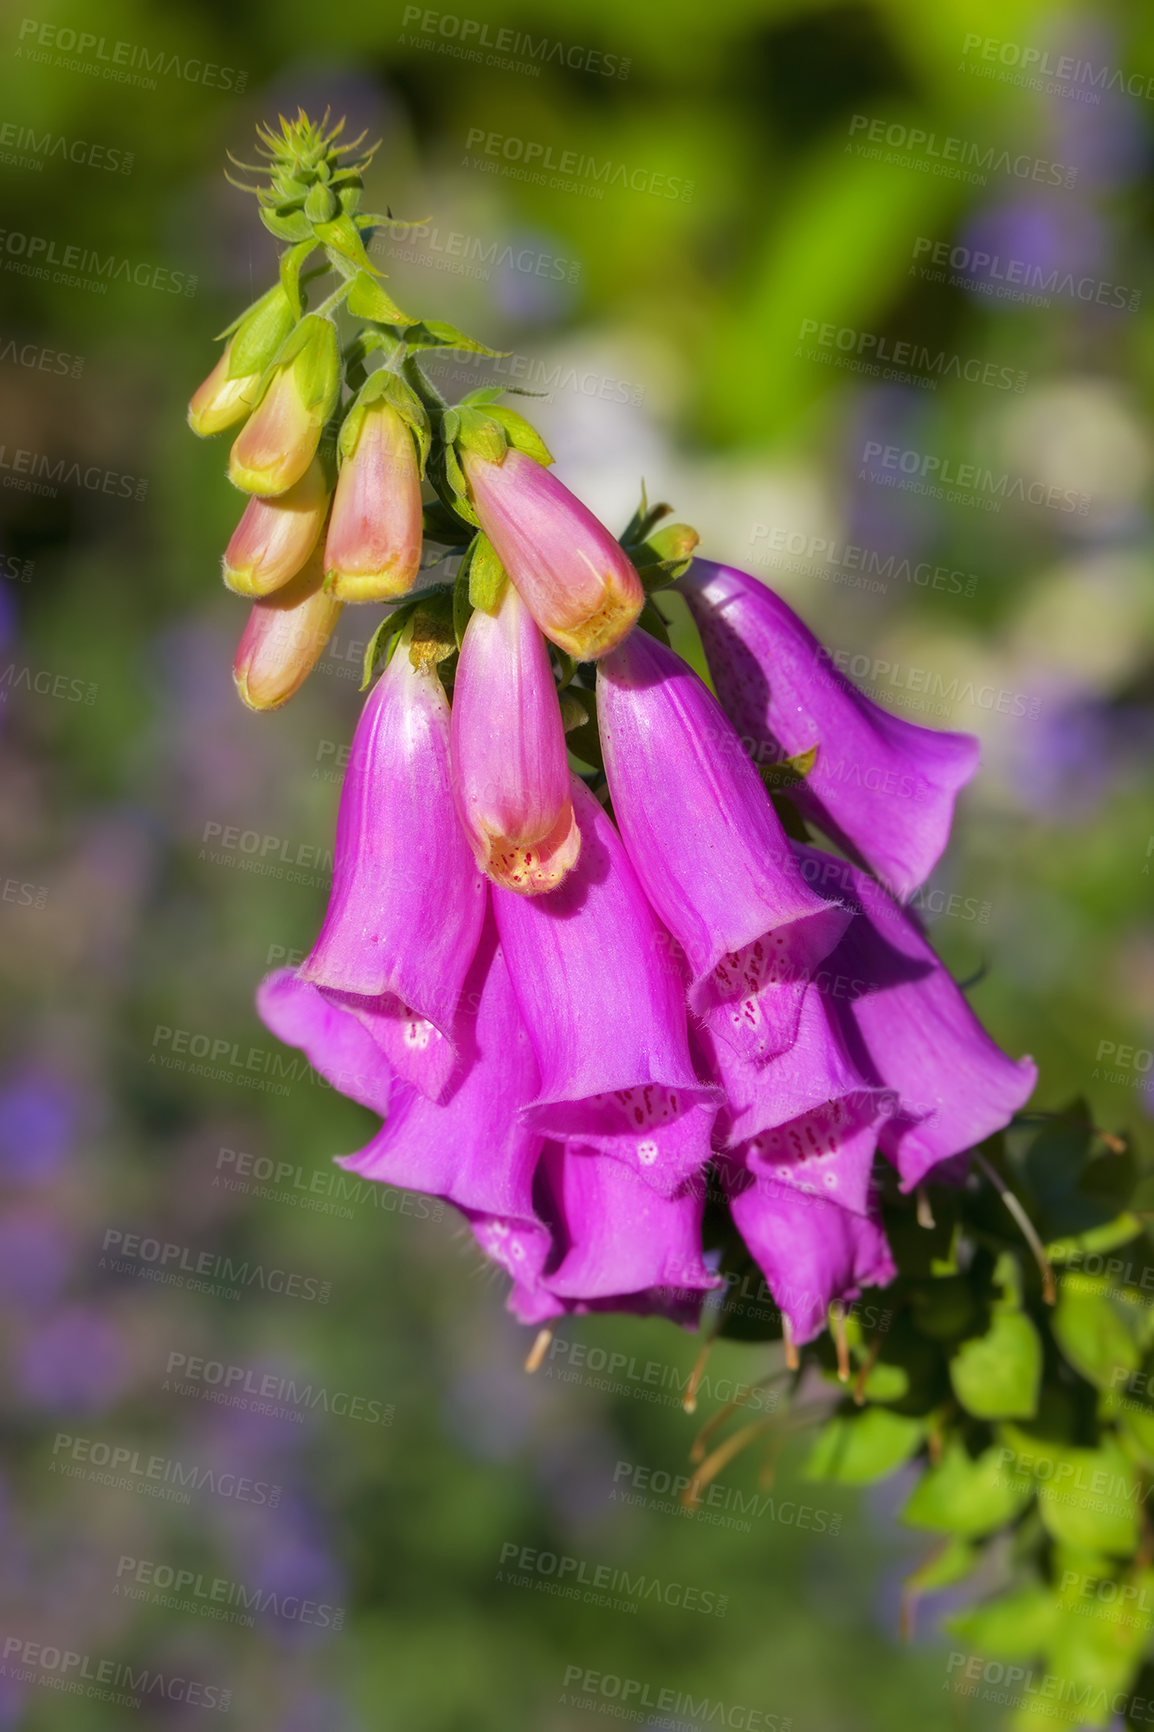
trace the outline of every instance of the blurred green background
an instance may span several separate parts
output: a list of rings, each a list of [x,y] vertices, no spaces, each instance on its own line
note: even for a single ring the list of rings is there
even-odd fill
[[[1040,1061],[1042,1109],[1085,1094],[1100,1126],[1131,1126],[1149,1148],[1154,1029],[1152,710],[1150,169],[1154,12],[1096,6],[736,3],[462,0],[462,11],[356,4],[38,5],[1,21],[0,766],[4,1062],[0,1077],[0,1331],[7,1444],[0,1500],[0,1727],[190,1725],[224,1709],[253,1732],[459,1732],[516,1727],[575,1732],[603,1721],[819,1732],[998,1725],[996,1704],[959,1695],[931,1601],[909,1646],[897,1635],[901,1580],[927,1543],[898,1525],[900,1481],[863,1496],[804,1480],[805,1434],[783,1428],[773,1484],[743,1455],[703,1518],[680,1514],[662,1476],[684,1474],[696,1425],[776,1362],[769,1348],[719,1350],[695,1419],[676,1400],[696,1347],[669,1324],[603,1317],[579,1321],[533,1378],[520,1369],[528,1341],[450,1210],[334,1179],[330,1158],[368,1140],[371,1119],[288,1063],[253,1015],[254,982],[310,945],[324,906],[341,764],[357,716],[360,657],[377,611],[347,609],[321,667],[289,710],[260,718],[239,708],[229,674],[245,606],[221,589],[217,561],[241,507],[223,475],[227,442],[192,439],[183,406],[214,358],[213,336],[271,281],[276,247],[221,171],[277,113],[330,108],[381,141],[364,203],[429,225],[376,242],[395,299],[511,351],[506,369],[438,363],[447,390],[502,376],[545,395],[529,404],[565,480],[617,529],[645,486],[701,531],[705,552],[756,571],[785,595],[874,697],[916,720],[978,732],[984,768],[962,799],[953,844],[919,903],[933,937],[1001,1044]],[[523,1548],[662,1585],[616,1608],[542,1592],[556,1576],[507,1577]]]

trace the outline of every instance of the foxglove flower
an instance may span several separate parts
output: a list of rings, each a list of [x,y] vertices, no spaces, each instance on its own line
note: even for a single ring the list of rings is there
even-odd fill
[[[450,709],[435,668],[403,637],[365,706],[354,737],[339,808],[332,894],[318,941],[300,971],[302,978],[343,995],[367,1022],[401,1074],[434,1098],[444,1090],[454,1063],[454,1023],[462,987],[476,951],[484,915],[484,880],[476,869],[453,806],[449,752]]]
[[[825,1329],[830,1303],[854,1301],[865,1287],[886,1285],[897,1274],[882,1227],[874,1218],[849,1211],[822,1196],[806,1196],[770,1177],[739,1175],[733,1184],[729,1211],[799,1344],[811,1339]]]
[[[792,1043],[809,972],[833,947],[851,917],[828,904],[807,885],[762,780],[743,751],[734,729],[706,686],[679,656],[639,629],[600,663],[597,679],[598,718],[615,818],[647,897],[685,953],[692,975],[690,1006],[748,1057],[764,1059]]]
[[[864,1076],[895,1094],[901,1107],[879,1130],[879,1146],[898,1168],[904,1190],[912,1189],[937,1165],[974,1146],[1003,1126],[1028,1100],[1036,1084],[1036,1067],[1029,1057],[1015,1063],[990,1039],[909,913],[899,907],[866,873],[815,850],[797,845],[803,868],[824,893],[851,903],[858,911],[838,946],[815,976],[810,990],[822,994]]]
[[[509,1307],[526,1322],[538,1322],[561,1313],[605,1309],[660,1313],[687,1324],[697,1321],[704,1295],[722,1284],[704,1263],[700,1242],[705,1193],[700,1185],[687,1185],[672,1196],[662,1196],[624,1163],[576,1141],[546,1143],[537,1172],[535,1195],[541,1226],[527,1232],[510,1223],[506,1233],[489,1220],[473,1224],[479,1243],[515,1277]]]
[[[250,497],[223,558],[224,583],[236,593],[254,597],[265,596],[286,584],[300,571],[317,545],[328,511],[329,491],[321,461],[315,458],[299,481],[285,492],[270,498]]]
[[[465,985],[458,1028],[458,1064],[445,1099],[437,1105],[401,1079],[393,1081],[386,1122],[370,1144],[340,1163],[365,1177],[440,1196],[469,1213],[533,1223],[532,1182],[544,1139],[525,1122],[521,1109],[537,1092],[537,1066],[490,915]]]
[[[461,459],[480,524],[540,629],[553,643],[579,661],[597,659],[615,646],[633,628],[644,603],[644,592],[635,567],[609,532],[559,480],[533,458],[511,447],[499,463],[466,449]]]
[[[388,1112],[393,1075],[370,1032],[343,1004],[329,1000],[322,991],[292,969],[280,969],[267,976],[257,991],[257,1009],[267,1028],[286,1044],[302,1049],[314,1070],[339,1092],[383,1116]]]
[[[582,843],[570,796],[570,772],[557,691],[545,642],[514,585],[506,582],[495,615],[476,607],[465,630],[454,688],[451,730],[454,789],[461,820],[469,838],[478,867],[504,888],[532,896],[555,888],[575,863]]]
[[[262,496],[281,494],[305,475],[316,453],[324,426],[336,403],[340,385],[340,361],[335,328],[329,319],[312,313],[300,321],[281,350],[258,404],[235,441],[230,454],[229,477],[239,489]]]
[[[572,800],[582,839],[579,860],[559,888],[544,896],[528,898],[495,886],[492,891],[498,928],[516,993],[540,1069],[540,1091],[525,1109],[527,1119],[551,1139],[575,1139],[630,1163],[656,1189],[669,1196],[708,1159],[717,1092],[700,1084],[689,1055],[684,991],[665,932],[650,906],[613,824],[580,780],[572,778]]]
[[[730,1165],[758,1176],[771,1177],[805,1195],[823,1195],[858,1214],[868,1213],[872,1167],[882,1124],[898,1110],[898,1096],[858,1068],[821,992],[810,990],[804,996],[795,1040],[788,1050],[760,1066],[743,1060],[725,1040],[713,1038],[706,1028],[697,1033],[710,1073],[723,1085],[726,1103],[719,1113],[715,1142],[728,1153]]]
[[[813,767],[791,793],[801,811],[853,857],[873,868],[898,898],[905,898],[927,877],[946,846],[956,793],[978,768],[979,744],[973,736],[927,729],[890,714],[865,697],[833,666],[828,653],[784,602],[760,581],[736,569],[697,559],[677,585],[689,604],[720,699],[748,750],[770,763],[818,748]]]
[[[320,658],[343,606],[324,593],[319,559],[314,557],[296,577],[268,596],[256,600],[237,650],[234,665],[234,680],[241,699],[251,709],[261,711],[280,707],[298,691]]]
[[[332,594],[347,602],[389,601],[404,596],[412,587],[420,569],[422,542],[422,505],[420,466],[412,430],[389,402],[379,399],[359,412],[351,450],[345,451],[335,493],[325,548],[326,585]]]

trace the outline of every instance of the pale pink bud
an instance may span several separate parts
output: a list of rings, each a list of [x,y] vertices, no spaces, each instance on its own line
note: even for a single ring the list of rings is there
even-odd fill
[[[323,591],[323,572],[319,555],[315,555],[297,576],[269,597],[256,601],[241,639],[234,663],[234,678],[241,700],[251,709],[261,711],[277,708],[291,698],[309,675],[323,651],[343,606]]]
[[[326,586],[331,594],[348,603],[394,600],[410,591],[420,570],[422,543],[422,501],[419,463],[413,435],[408,424],[388,402],[378,400],[364,409],[355,447],[345,459],[340,470],[325,547]]]
[[[216,364],[191,398],[188,409],[188,424],[197,435],[206,437],[232,426],[251,412],[259,383],[259,373],[230,380],[228,372],[232,345],[230,341],[225,347]]]
[[[338,340],[331,320],[311,313],[300,321],[283,347],[263,396],[232,446],[228,476],[239,489],[259,495],[275,495],[283,492],[303,477],[317,450],[322,431],[338,397],[341,373]]]
[[[315,548],[325,522],[329,496],[323,464],[315,458],[303,477],[287,491],[271,498],[251,497],[231,538],[223,560],[224,583],[236,593],[256,597],[266,595],[284,585],[300,571]]]
[[[531,896],[555,888],[578,859],[581,836],[573,815],[567,754],[558,697],[546,646],[515,586],[507,582],[496,615],[476,608],[465,630],[454,687],[450,732],[455,799],[478,866],[503,887]]]
[[[465,448],[460,455],[480,524],[541,631],[560,648],[579,660],[593,660],[609,652],[634,626],[644,604],[644,592],[637,571],[613,536],[549,470],[523,452],[510,448],[499,464]]]

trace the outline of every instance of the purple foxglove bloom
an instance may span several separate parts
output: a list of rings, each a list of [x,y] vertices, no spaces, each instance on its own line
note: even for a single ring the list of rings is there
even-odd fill
[[[1028,1057],[1016,1063],[990,1039],[909,913],[898,907],[867,874],[814,849],[797,846],[806,873],[830,895],[853,902],[860,910],[837,948],[814,976],[811,990],[824,995],[856,1063],[867,1077],[894,1092],[901,1108],[879,1129],[879,1147],[899,1170],[905,1191],[917,1185],[931,1168],[974,1146],[1005,1125],[1030,1097],[1036,1082],[1036,1066]]]
[[[872,1167],[881,1125],[898,1107],[897,1096],[865,1077],[850,1055],[836,1020],[829,1014],[821,994],[810,989],[804,996],[796,1040],[790,1049],[762,1065],[751,1064],[704,1028],[696,1036],[711,1073],[725,1090],[726,1105],[719,1114],[715,1142],[730,1152],[731,1164],[790,1186],[803,1194],[825,1196],[858,1214],[868,1214]]]
[[[467,450],[462,453],[462,462],[480,524],[540,629],[555,644],[578,660],[592,660],[606,653],[633,627],[645,601],[639,574],[614,537],[560,481],[532,457],[509,448],[500,464]]]
[[[547,1143],[542,1159],[542,1177],[552,1204],[543,1212],[554,1221],[554,1267],[543,1278],[551,1292],[579,1307],[662,1289],[673,1295],[701,1294],[722,1284],[703,1262],[701,1244],[704,1186],[691,1183],[670,1197],[659,1194],[629,1165],[576,1143]]]
[[[435,1104],[404,1082],[393,1083],[386,1124],[365,1148],[339,1163],[364,1177],[443,1197],[470,1213],[533,1223],[532,1181],[542,1144],[541,1133],[524,1124],[520,1109],[538,1092],[537,1066],[490,916],[462,996],[458,1066],[443,1104]]]
[[[635,1165],[649,1184],[669,1196],[708,1159],[717,1092],[700,1084],[689,1056],[684,993],[666,933],[651,909],[616,830],[592,794],[576,776],[570,788],[583,843],[577,865],[558,889],[543,897],[527,898],[495,886],[492,893],[502,946],[541,1072],[541,1089],[525,1111],[529,1123],[551,1138],[574,1138]]]
[[[897,1274],[883,1230],[875,1220],[847,1210],[821,1196],[807,1196],[773,1178],[758,1176],[742,1190],[738,1178],[729,1202],[732,1216],[782,1312],[789,1318],[796,1341],[803,1344],[824,1330],[830,1303],[856,1300],[864,1286],[886,1285]]]
[[[555,889],[576,861],[581,841],[570,798],[568,757],[557,691],[545,642],[513,583],[506,583],[495,615],[475,608],[465,631],[455,680],[451,724],[452,766],[457,807],[479,868],[507,889],[530,895]]]
[[[475,955],[484,917],[485,881],[475,867],[453,806],[449,752],[450,710],[434,666],[415,666],[403,640],[365,705],[354,738],[340,803],[332,892],[320,936],[299,972],[302,979],[361,1001],[351,1005],[384,1043],[400,1074],[434,1096],[446,1085],[453,1062],[454,1021],[463,982]]]
[[[794,1039],[807,976],[833,947],[851,917],[824,902],[805,882],[769,796],[727,717],[699,677],[678,655],[638,629],[600,664],[597,681],[598,717],[614,813],[631,860],[650,902],[685,952],[692,974],[690,1007],[749,1058],[761,1060],[785,1049]]]
[[[698,628],[716,689],[746,748],[772,762],[817,748],[817,757],[805,780],[790,792],[801,810],[837,844],[878,873],[895,895],[905,898],[926,878],[946,847],[956,794],[978,768],[979,743],[973,736],[927,729],[888,713],[859,692],[791,609],[758,579],[736,569],[697,559],[679,583]]]
[[[538,1323],[564,1313],[615,1310],[664,1315],[689,1326],[697,1321],[705,1293],[722,1284],[703,1262],[700,1239],[705,1189],[693,1184],[671,1198],[660,1195],[623,1162],[578,1143],[548,1142],[540,1159],[535,1192],[541,1219],[535,1225],[504,1217],[476,1217],[472,1224],[480,1247],[514,1277],[508,1308],[523,1322]]]
[[[389,1107],[392,1072],[382,1052],[366,1027],[341,1004],[333,1001],[317,987],[301,978],[294,969],[280,969],[265,977],[257,991],[257,1010],[266,1027],[286,1044],[301,1048],[315,1071],[341,1093],[383,1116]]]

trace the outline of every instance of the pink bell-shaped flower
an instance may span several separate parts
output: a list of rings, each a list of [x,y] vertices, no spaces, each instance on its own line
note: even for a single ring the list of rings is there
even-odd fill
[[[476,607],[465,630],[454,688],[451,734],[454,794],[478,866],[503,887],[529,896],[554,889],[577,861],[581,842],[570,795],[570,773],[557,691],[545,642],[514,584],[506,582],[495,613]]]

